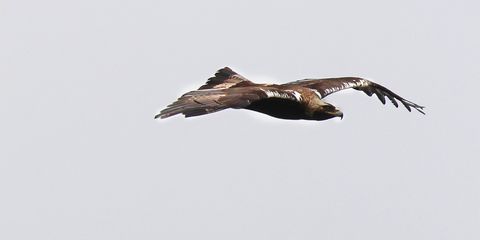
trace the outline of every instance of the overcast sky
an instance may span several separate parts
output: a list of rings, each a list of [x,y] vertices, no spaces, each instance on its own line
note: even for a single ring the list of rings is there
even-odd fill
[[[0,7],[0,239],[72,240],[79,239],[240,239],[420,239],[480,239],[480,117],[477,97],[480,80],[479,1],[246,1],[160,1],[148,0],[126,1],[100,0],[66,1],[1,0]],[[198,87],[219,68],[228,66],[253,81],[280,83],[305,78],[356,76],[372,79],[408,99],[426,107],[427,116],[380,103],[377,98],[353,91],[331,95],[327,100],[343,110],[345,118],[319,122],[279,120],[244,110],[228,110],[188,120],[180,116],[154,121],[153,116],[183,93]]]

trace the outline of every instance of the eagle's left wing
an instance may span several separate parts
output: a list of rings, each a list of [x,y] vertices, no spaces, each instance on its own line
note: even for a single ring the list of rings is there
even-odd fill
[[[266,86],[249,86],[245,87],[226,88],[214,89],[206,89],[191,91],[184,94],[176,101],[169,105],[158,114],[154,118],[165,118],[176,115],[181,113],[187,117],[197,116],[211,113],[223,110],[229,108],[239,109],[244,108],[257,101],[270,98],[281,99],[294,104],[300,104],[300,94],[294,91],[277,89]]]
[[[412,107],[424,115],[426,113],[423,110],[424,106],[421,106],[403,98],[386,88],[381,85],[365,79],[356,77],[342,77],[340,78],[311,79],[300,80],[293,82],[285,84],[286,86],[293,85],[305,87],[310,88],[314,90],[323,98],[333,93],[346,89],[352,88],[356,90],[360,90],[364,92],[369,96],[376,95],[383,104],[387,103],[386,102],[385,96],[390,100],[395,107],[398,107],[398,104],[396,100],[400,101],[410,112]]]

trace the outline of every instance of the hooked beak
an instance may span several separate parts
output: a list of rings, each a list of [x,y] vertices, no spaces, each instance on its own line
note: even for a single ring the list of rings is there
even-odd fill
[[[343,117],[343,112],[342,112],[338,110],[339,111],[335,112],[335,116],[336,116],[341,118],[342,121]]]

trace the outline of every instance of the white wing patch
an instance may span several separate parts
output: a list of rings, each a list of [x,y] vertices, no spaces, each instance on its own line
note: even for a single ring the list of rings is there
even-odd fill
[[[302,97],[300,93],[296,91],[292,90],[288,90],[288,92],[292,93],[296,99],[296,100],[300,102],[301,100],[302,102]]]
[[[340,86],[336,87],[328,88],[324,90],[325,95],[345,89],[349,88],[360,87],[364,87],[368,85],[368,81],[367,81],[363,79],[359,79],[359,80],[352,82],[345,82]]]
[[[323,98],[321,94],[320,95],[320,91],[319,93],[316,89],[312,89],[312,90],[321,100]]]
[[[299,92],[291,90],[288,90],[284,92],[283,91],[269,90],[261,89],[267,96],[269,98],[279,98],[288,99],[296,101],[301,101],[301,95]]]

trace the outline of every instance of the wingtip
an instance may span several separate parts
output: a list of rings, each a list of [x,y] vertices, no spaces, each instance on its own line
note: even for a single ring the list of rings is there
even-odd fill
[[[425,107],[424,106],[420,106],[415,109],[424,115],[426,115],[425,111],[424,110]]]
[[[222,68],[217,70],[216,75],[219,74],[227,76],[232,75],[238,74],[230,68],[231,67],[226,66]]]

